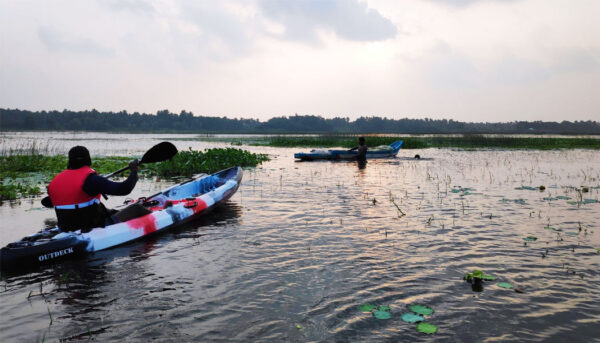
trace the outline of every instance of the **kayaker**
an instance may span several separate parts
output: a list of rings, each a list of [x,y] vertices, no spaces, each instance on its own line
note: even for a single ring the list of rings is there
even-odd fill
[[[138,159],[129,162],[130,173],[128,178],[122,182],[113,182],[97,174],[91,167],[92,163],[88,149],[82,146],[75,146],[69,150],[67,169],[55,176],[48,186],[48,193],[55,209],[59,228],[64,231],[75,231],[81,229],[82,233],[96,227],[104,227],[117,221],[115,218],[111,218],[111,212],[100,202],[101,194],[110,195],[127,195],[132,191],[138,181]]]
[[[365,138],[360,136],[358,140],[359,142],[358,146],[355,147],[349,150],[350,151],[357,150],[358,152],[356,159],[360,162],[365,162],[366,160],[367,147],[365,143]]]

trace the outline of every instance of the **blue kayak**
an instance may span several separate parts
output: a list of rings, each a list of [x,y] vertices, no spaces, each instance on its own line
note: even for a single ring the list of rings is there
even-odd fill
[[[294,154],[295,158],[305,161],[320,160],[351,160],[356,159],[358,153],[356,150],[352,151],[346,150],[336,150],[314,149],[307,153],[298,153]],[[371,148],[368,148],[366,155],[367,159],[380,158],[392,158],[396,156],[404,141],[397,141],[389,145],[384,145]]]
[[[72,232],[63,232],[57,227],[44,229],[35,234],[23,238],[0,249],[0,270],[16,270],[29,266],[37,266],[70,258],[84,256],[91,253],[107,249],[135,240],[140,239],[148,235],[175,227],[201,216],[229,199],[237,190],[241,182],[243,172],[240,167],[233,167],[210,175],[202,174],[168,188],[150,197],[138,199],[137,203],[142,205],[150,212],[143,216],[101,228],[94,228],[87,232],[76,231]]]

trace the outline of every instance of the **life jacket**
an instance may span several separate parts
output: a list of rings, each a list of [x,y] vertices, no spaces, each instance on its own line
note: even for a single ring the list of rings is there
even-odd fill
[[[84,233],[92,228],[105,226],[106,209],[100,202],[100,194],[93,196],[88,195],[83,189],[83,185],[87,177],[91,174],[97,174],[94,170],[87,166],[76,169],[67,169],[57,175],[50,183],[48,187],[48,193],[56,211],[59,228],[64,231],[73,231],[81,229]]]
[[[95,198],[100,199],[100,193],[96,196],[91,196],[84,192],[82,188],[85,180],[92,173],[97,174],[94,170],[87,166],[85,166],[78,169],[67,169],[57,175],[50,183],[48,187],[48,193],[49,193],[53,206],[76,205],[86,203],[91,201]]]

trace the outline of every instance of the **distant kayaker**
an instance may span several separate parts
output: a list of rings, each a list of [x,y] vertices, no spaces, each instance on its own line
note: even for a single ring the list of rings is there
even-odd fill
[[[365,143],[365,138],[363,137],[359,137],[358,142],[359,140],[359,145],[349,150],[350,151],[357,150],[358,152],[356,159],[360,162],[364,162],[366,161],[367,147]]]
[[[69,150],[67,169],[55,176],[48,186],[48,193],[55,209],[59,228],[64,231],[75,231],[81,229],[82,233],[96,227],[104,227],[119,220],[111,218],[111,212],[100,202],[101,194],[110,195],[127,195],[132,191],[138,181],[138,159],[129,162],[130,173],[128,178],[122,182],[113,182],[99,175],[91,167],[92,163],[88,149],[82,146],[75,146]]]

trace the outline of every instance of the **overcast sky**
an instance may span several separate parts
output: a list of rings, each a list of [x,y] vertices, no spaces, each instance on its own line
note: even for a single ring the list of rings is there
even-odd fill
[[[562,120],[600,120],[600,0],[308,0],[300,1],[254,0],[242,1],[126,0],[14,1],[0,0],[0,108],[16,108],[34,110],[83,110],[155,112],[164,108],[176,113],[185,110],[204,115],[266,119],[281,115],[308,114],[332,117],[386,116],[392,118],[444,118],[465,121]]]

